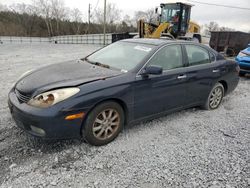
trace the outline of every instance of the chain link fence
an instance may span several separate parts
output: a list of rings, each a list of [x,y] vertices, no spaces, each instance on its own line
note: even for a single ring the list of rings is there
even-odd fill
[[[56,36],[51,38],[51,42],[57,43],[60,44],[104,44],[104,35],[102,34],[92,34],[88,35],[74,35]],[[108,44],[112,43],[112,34],[106,34],[105,44]]]
[[[104,43],[104,35],[102,34],[92,34],[88,35],[69,35],[50,37],[25,37],[5,36],[0,36],[0,42],[1,44],[10,43],[46,43],[65,44],[94,44],[103,45]],[[109,44],[112,43],[112,34],[106,34],[105,44]]]
[[[24,37],[8,36],[0,36],[0,42],[1,44],[6,43],[44,43],[44,42],[46,43],[50,42],[50,39],[45,37]]]

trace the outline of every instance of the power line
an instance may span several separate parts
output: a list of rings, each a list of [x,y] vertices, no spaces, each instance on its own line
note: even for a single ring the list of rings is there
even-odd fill
[[[210,3],[201,2],[192,0],[187,0],[187,1],[195,3],[208,5],[215,6],[223,7],[236,9],[249,10],[250,10],[250,8],[242,7],[233,6],[227,5],[218,4]]]

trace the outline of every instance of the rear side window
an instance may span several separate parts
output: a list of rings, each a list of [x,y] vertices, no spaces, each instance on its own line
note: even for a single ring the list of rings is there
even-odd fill
[[[212,62],[210,60],[210,55],[207,50],[201,47],[193,45],[185,45],[188,58],[189,64],[189,66],[199,65],[208,63]]]

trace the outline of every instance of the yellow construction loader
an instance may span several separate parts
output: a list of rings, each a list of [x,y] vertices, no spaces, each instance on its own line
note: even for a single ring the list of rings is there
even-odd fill
[[[159,9],[160,8],[156,8],[155,12],[158,16],[157,21],[156,23],[148,23],[143,21],[145,20],[139,20],[138,27],[139,33],[139,37],[142,38],[162,38],[166,37],[175,39],[190,40],[191,40],[202,43],[201,42],[200,27],[197,23],[190,21],[190,18],[191,8],[193,5],[186,3],[180,2],[178,2],[174,3],[167,3],[159,5],[161,10],[159,15],[158,11]]]

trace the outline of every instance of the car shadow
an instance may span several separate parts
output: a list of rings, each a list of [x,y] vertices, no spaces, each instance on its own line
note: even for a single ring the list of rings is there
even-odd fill
[[[244,76],[240,76],[240,78],[244,80],[248,80],[250,78],[250,74],[245,74]]]

